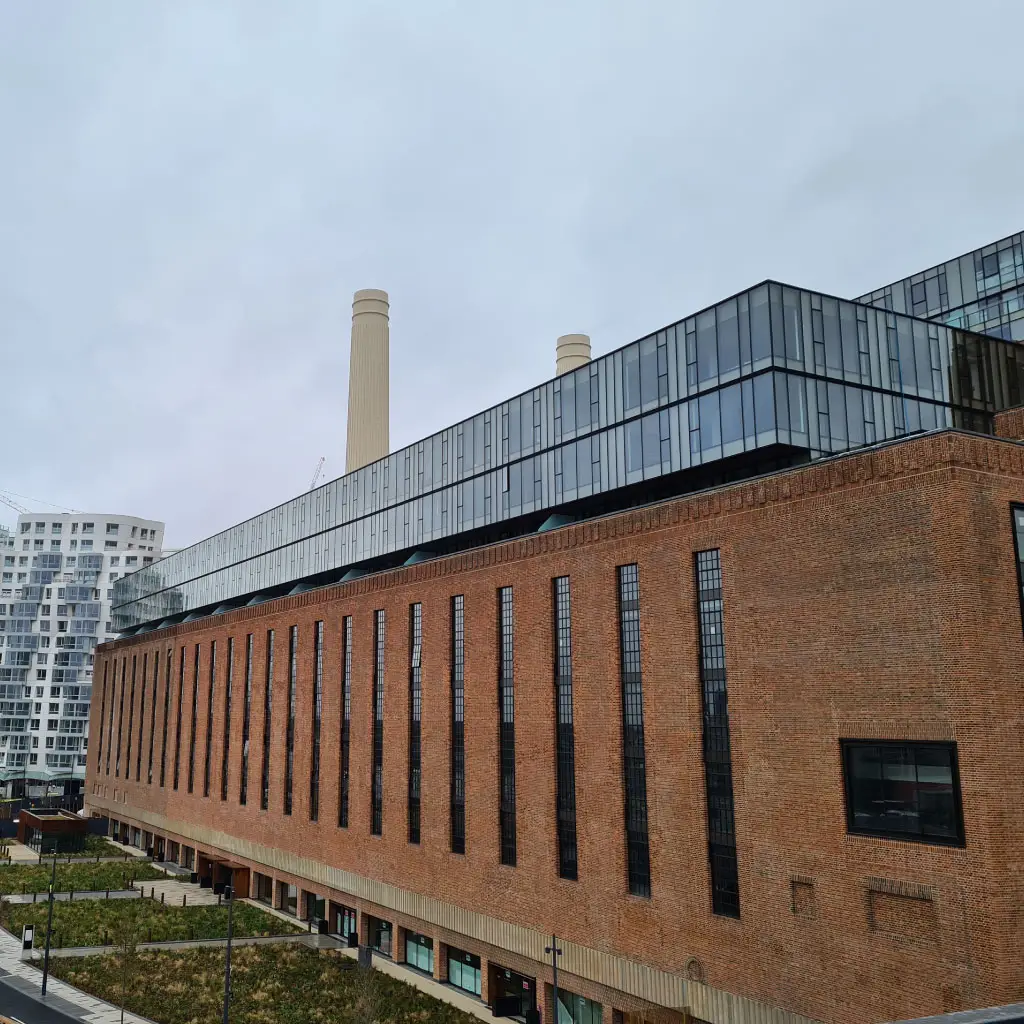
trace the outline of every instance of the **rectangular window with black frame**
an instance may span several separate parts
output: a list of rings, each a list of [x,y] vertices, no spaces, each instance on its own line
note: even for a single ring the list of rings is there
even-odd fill
[[[178,696],[177,705],[174,760],[173,788],[176,792],[179,787],[181,750],[181,743],[182,723],[184,707],[185,667],[186,657],[186,646],[180,647],[179,662]]]
[[[408,838],[410,843],[418,844],[420,840],[421,812],[421,741],[422,695],[421,660],[422,648],[422,604],[415,603],[410,606],[410,671],[409,694],[409,755],[408,798]]]
[[[499,675],[498,684],[499,740],[499,805],[500,861],[502,865],[515,866],[517,858],[515,761],[514,643],[513,630],[514,617],[513,587],[500,587],[498,594]]]
[[[342,694],[339,775],[339,794],[338,823],[339,827],[347,828],[349,823],[349,791],[350,773],[349,769],[351,728],[351,676],[352,654],[352,620],[350,615],[343,618],[342,643]]]
[[[148,652],[144,652],[142,663],[140,698],[139,731],[136,758],[136,782],[141,781],[141,764],[142,764],[146,701],[146,694],[148,671]],[[130,762],[126,776],[130,774]]]
[[[618,567],[623,739],[623,763],[628,885],[632,895],[651,897],[651,877],[649,852],[645,748],[640,638],[639,579],[638,565],[631,564]]]
[[[1011,510],[1015,553],[1016,559],[1018,594],[1020,601],[1022,621],[1022,627],[1024,627],[1024,505],[1012,505]]]
[[[159,784],[162,789],[166,785],[166,763],[168,728],[170,705],[171,679],[173,656],[173,649],[168,647],[165,663],[164,704],[163,710],[162,729],[160,775],[160,780]],[[179,715],[180,713],[180,694],[179,696]]]
[[[384,668],[385,646],[385,615],[382,609],[374,610],[374,643],[372,753],[371,780],[371,835],[382,835],[383,817],[383,769],[384,739]]]
[[[734,810],[723,620],[722,581],[720,550],[714,549],[695,553],[703,736],[703,753],[705,773],[712,905],[714,914],[739,918],[740,910]]]
[[[451,598],[451,676],[450,767],[450,836],[452,853],[465,854],[465,830],[466,818],[465,795],[465,771],[464,674],[464,595],[456,595]]]
[[[190,730],[189,757],[187,791],[190,795],[194,790],[195,762],[195,756],[199,695],[200,659],[201,645],[196,643],[195,648]]]
[[[206,723],[203,792],[204,799],[210,796],[211,759],[213,734],[213,718],[215,698],[216,670],[216,659],[217,645],[216,641],[211,641],[210,648],[209,678]]]
[[[954,846],[964,846],[964,831],[956,743],[841,739],[848,833]]]
[[[298,626],[294,625],[290,627],[289,640],[289,669],[288,700],[286,726],[286,750],[283,807],[283,812],[286,816],[292,814],[293,802],[294,756],[295,724],[297,693],[297,670]]]
[[[133,654],[131,670],[131,687],[129,695],[126,752],[126,769],[125,780],[130,779],[130,768],[132,745],[132,733],[134,717],[134,709],[137,662],[137,657]],[[119,735],[117,757],[114,775],[118,776],[121,762],[121,732],[119,726]]]
[[[574,880],[578,878],[577,834],[575,780],[575,759],[572,670],[570,581],[567,575],[553,580],[554,602],[554,628],[555,634],[554,665],[556,733],[556,820],[560,877]]]
[[[267,645],[263,725],[263,741],[261,775],[260,810],[267,810],[269,805],[270,772],[271,760],[273,693],[274,671],[274,645],[275,637],[274,630],[267,630]]]
[[[233,676],[233,638],[229,637],[227,643],[227,653],[224,704],[222,754],[221,762],[220,797],[221,801],[226,801],[228,796],[231,719],[232,690]]]
[[[105,724],[109,660],[105,660],[103,666],[103,673],[101,695],[101,704],[99,721],[100,725],[98,738],[97,759],[97,775],[101,771],[103,755],[104,730]]]
[[[123,656],[121,662],[121,681],[119,702],[115,702],[113,698],[113,691],[117,690],[117,668],[116,659],[114,664],[113,681],[108,728],[108,745],[105,772],[109,776],[111,755],[114,745],[114,720],[115,706],[118,706],[118,749],[120,745],[120,735],[123,712],[124,692],[126,684],[127,658]]]
[[[153,781],[153,771],[156,721],[157,715],[157,702],[159,690],[159,679],[160,651],[156,650],[154,654],[153,665],[153,683],[151,703],[151,710],[150,735],[147,760],[147,785],[151,785]]]
[[[324,621],[316,621],[314,633],[314,680],[312,710],[312,745],[309,790],[309,813],[311,821],[317,821],[319,816],[320,769],[322,706],[323,653]]]
[[[243,711],[243,717],[239,790],[239,805],[247,806],[251,725],[252,671],[254,634],[248,634],[246,640],[246,654]]]

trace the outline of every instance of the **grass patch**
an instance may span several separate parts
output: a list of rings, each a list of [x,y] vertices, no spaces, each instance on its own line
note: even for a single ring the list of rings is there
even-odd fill
[[[74,859],[102,857],[116,857],[124,855],[122,850],[102,836],[91,834],[86,835],[82,851],[61,854],[65,858],[70,857]]]
[[[102,891],[128,888],[132,880],[139,882],[166,879],[166,874],[145,861],[129,860],[128,862],[74,863],[70,864],[58,862],[56,874],[56,892]],[[0,893],[15,894],[48,891],[53,863],[48,864],[44,861],[43,865],[10,865],[0,866]]]
[[[349,958],[290,944],[240,947],[232,952],[231,1024],[364,1024],[369,1021],[397,1024],[479,1024],[479,1020],[384,974],[357,968]],[[222,1015],[224,954],[221,949],[197,949],[184,952],[140,952],[126,986],[125,1008],[162,1024],[219,1024]],[[50,973],[93,995],[120,1006],[123,979],[118,955],[81,958],[54,958]]]
[[[130,918],[135,922],[137,942],[225,938],[227,933],[227,906],[169,906],[148,898],[116,900],[90,899],[54,903],[52,930],[55,947],[98,946],[115,942],[123,919]],[[236,903],[233,915],[233,934],[238,937],[297,933],[305,930],[244,903]],[[24,924],[35,924],[35,946],[42,947],[45,941],[47,903],[9,904],[6,915],[8,929],[18,936]]]

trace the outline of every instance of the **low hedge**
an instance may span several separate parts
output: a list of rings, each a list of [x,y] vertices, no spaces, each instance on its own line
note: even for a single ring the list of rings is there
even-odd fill
[[[165,905],[150,898],[126,899],[85,899],[68,902],[55,902],[53,910],[52,943],[56,948],[106,945],[116,943],[122,921],[130,915],[137,923],[136,942],[175,941],[225,938],[227,933],[227,905],[185,906]],[[304,930],[241,901],[235,905],[233,913],[233,932],[236,937],[294,934]],[[23,924],[34,924],[36,947],[44,946],[48,904],[40,902],[35,904],[10,904],[7,910],[7,928],[15,934],[20,934]]]

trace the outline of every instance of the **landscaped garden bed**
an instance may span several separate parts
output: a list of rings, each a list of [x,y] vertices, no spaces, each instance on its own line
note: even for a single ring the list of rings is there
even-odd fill
[[[58,861],[56,875],[56,892],[102,891],[129,888],[132,881],[139,882],[166,879],[166,874],[145,861],[131,860],[127,862],[74,863],[68,864]],[[53,863],[44,862],[40,865],[17,864],[0,866],[0,893],[15,894],[48,891]]]
[[[164,905],[157,900],[142,897],[135,899],[86,899],[70,902],[54,902],[51,944],[57,948],[107,945],[116,943],[122,933],[122,923],[128,916],[136,923],[135,942],[175,941],[224,938],[227,934],[227,905],[183,906]],[[294,934],[305,930],[240,901],[233,910],[233,934],[237,937]],[[13,934],[20,935],[24,924],[34,924],[36,947],[44,946],[48,903],[41,901],[34,904],[8,904],[5,925]]]
[[[479,1024],[478,1019],[379,972],[356,968],[353,961],[340,955],[289,944],[238,947],[232,954],[232,997],[230,1018],[233,1024],[358,1024],[372,1021],[399,1024]],[[162,1024],[220,1024],[223,1004],[224,958],[223,949],[200,948],[181,952],[139,952],[126,983],[125,1009]],[[120,1006],[124,977],[117,954],[79,958],[56,958],[51,961],[50,973],[97,997]]]

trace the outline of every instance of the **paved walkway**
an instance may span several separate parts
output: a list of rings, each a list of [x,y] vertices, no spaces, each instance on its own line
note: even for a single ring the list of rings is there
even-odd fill
[[[110,1004],[94,998],[53,977],[48,980],[48,989],[45,1003],[39,1000],[41,981],[41,972],[29,963],[20,961],[21,940],[12,936],[4,930],[0,930],[0,982],[26,996],[83,1024],[119,1024],[121,1011]],[[126,1012],[123,1017],[127,1024],[152,1024],[145,1018]]]

